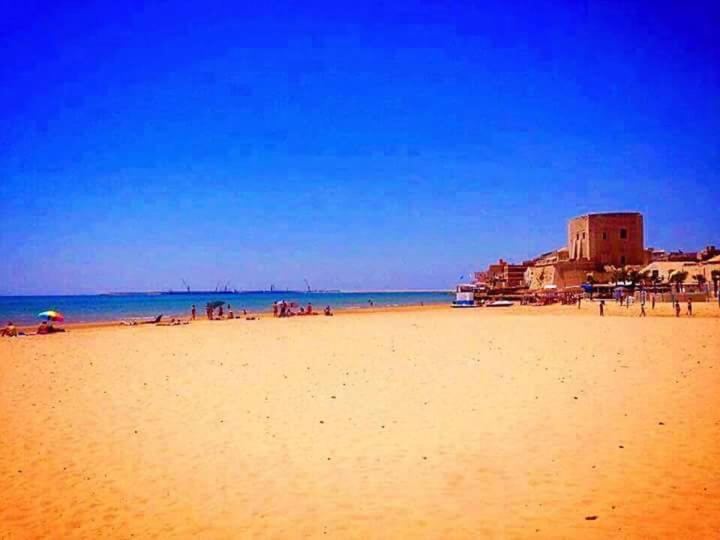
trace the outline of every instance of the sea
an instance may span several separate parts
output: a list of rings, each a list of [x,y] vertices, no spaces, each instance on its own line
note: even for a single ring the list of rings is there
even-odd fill
[[[223,301],[231,305],[236,315],[244,309],[251,313],[271,312],[273,301],[295,302],[302,306],[312,303],[314,310],[320,310],[329,305],[333,309],[356,309],[374,306],[385,307],[426,304],[449,304],[453,298],[449,292],[327,292],[276,291],[272,292],[206,293],[140,293],[93,295],[53,296],[0,296],[0,326],[10,321],[18,325],[30,325],[38,322],[38,313],[49,310],[62,312],[68,324],[107,321],[115,321],[156,316],[162,314],[166,317],[189,317],[191,306],[196,305],[198,317],[204,317],[207,302]]]

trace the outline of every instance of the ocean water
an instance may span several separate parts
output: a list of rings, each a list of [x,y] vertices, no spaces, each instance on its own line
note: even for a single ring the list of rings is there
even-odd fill
[[[371,300],[375,306],[395,306],[423,304],[449,304],[454,297],[449,293],[431,292],[386,292],[334,293],[275,292],[269,293],[248,292],[236,294],[213,293],[209,294],[152,294],[53,296],[0,296],[0,324],[4,325],[8,320],[20,325],[38,323],[37,313],[51,309],[63,313],[66,323],[73,323],[120,320],[139,317],[156,317],[159,313],[169,317],[176,316],[189,317],[191,306],[196,305],[198,317],[205,317],[205,304],[216,299],[229,303],[236,314],[244,309],[250,312],[271,311],[272,302],[283,300],[305,306],[311,302],[314,309],[319,311],[329,304],[333,309],[342,309],[369,307]]]

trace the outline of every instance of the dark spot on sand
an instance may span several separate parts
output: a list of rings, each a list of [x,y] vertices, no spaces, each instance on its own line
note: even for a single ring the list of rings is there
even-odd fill
[[[621,449],[622,449],[625,447],[622,445],[617,446]]]
[[[661,426],[665,425],[664,422],[659,422],[658,425],[662,425]]]
[[[586,516],[585,519],[586,520],[597,520],[598,516],[594,515],[590,516]]]

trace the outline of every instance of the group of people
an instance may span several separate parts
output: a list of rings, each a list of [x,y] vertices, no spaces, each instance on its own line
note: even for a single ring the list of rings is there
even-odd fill
[[[272,307],[273,317],[280,317],[303,316],[309,316],[318,315],[318,313],[314,311],[311,303],[307,303],[307,307],[299,306],[294,302],[288,303],[283,300],[279,302],[274,300]],[[324,308],[323,312],[325,316],[332,316],[333,314],[329,305]],[[299,311],[293,311],[299,307]]]
[[[646,308],[646,299],[643,295],[640,300],[640,317],[647,317]],[[679,301],[673,298],[672,302],[674,311],[676,317],[680,317],[681,311],[681,306]],[[693,315],[693,308],[692,299],[687,299],[687,308],[686,315],[692,317]],[[600,316],[604,316],[605,308],[605,300],[601,300],[599,303],[599,312]],[[631,301],[629,296],[623,301],[619,302],[621,306],[624,305],[629,308]],[[652,309],[655,309],[656,300],[654,294],[651,298]],[[578,307],[580,307],[580,299],[578,299]]]
[[[206,304],[206,316],[208,320],[234,319],[235,315],[230,304],[229,303],[225,309],[223,304],[215,306],[211,304]],[[191,305],[191,320],[196,320],[197,316],[197,310],[195,305]],[[247,312],[245,309],[242,310],[243,316],[247,316]]]
[[[46,335],[48,334],[65,332],[64,328],[55,327],[53,324],[43,320],[34,334],[27,334],[16,327],[11,320],[7,324],[0,332],[0,337],[15,337],[29,335]]]

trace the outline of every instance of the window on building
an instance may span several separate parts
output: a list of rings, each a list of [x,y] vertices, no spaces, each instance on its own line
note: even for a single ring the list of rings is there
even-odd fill
[[[585,232],[582,233],[582,238],[585,239]]]
[[[607,240],[608,236],[607,238],[607,232],[603,232],[602,234],[602,238],[603,240]]]
[[[623,255],[622,254],[620,261],[621,259],[621,266],[625,266],[626,262],[626,257]]]
[[[620,231],[620,238],[623,239],[627,239],[628,235],[627,233],[627,229],[623,228],[621,228]]]

